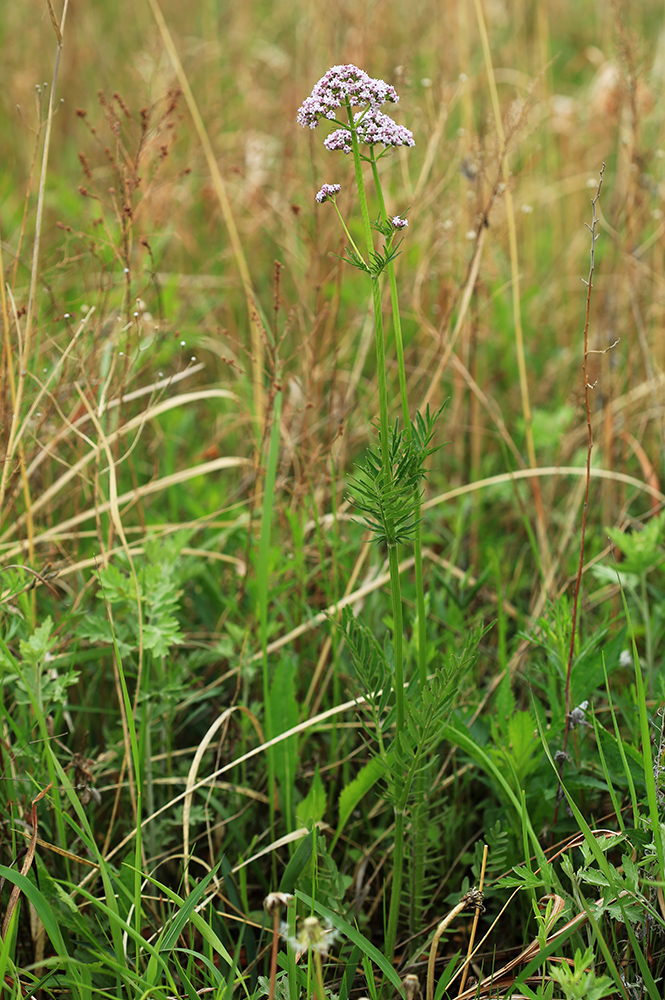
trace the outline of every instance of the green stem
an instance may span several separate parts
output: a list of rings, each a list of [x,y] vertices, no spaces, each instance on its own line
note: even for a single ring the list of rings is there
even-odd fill
[[[421,922],[426,848],[425,798],[426,794],[426,773],[421,771],[416,780],[415,835],[413,845],[413,883],[411,895],[410,930],[415,934]],[[414,510],[416,525],[414,537],[414,552],[418,641],[418,665],[419,685],[422,692],[427,681],[427,637],[422,553],[421,510],[420,496],[417,491],[414,501]],[[387,267],[389,281],[403,420],[408,440],[412,440],[412,428],[408,403],[402,330],[394,260],[389,260]],[[382,220],[387,222],[388,216],[377,163],[373,147],[370,147],[370,159]]]
[[[422,567],[422,538],[420,521],[421,505],[419,495],[414,509],[416,524],[414,547],[417,618],[418,624],[418,653],[419,683],[422,690],[427,678],[427,649],[426,618],[424,596],[424,583]],[[391,297],[392,311],[402,410],[404,425],[408,440],[411,441],[412,431],[408,401],[401,320],[394,262],[390,260],[387,267]],[[388,217],[376,158],[373,147],[370,147],[370,159],[382,220],[387,221]]]
[[[645,633],[645,646],[646,668],[649,697],[652,700],[654,693],[653,647],[647,581],[647,573],[642,573],[640,577],[641,603],[641,609],[644,623]]]
[[[394,545],[389,548],[389,563],[393,618],[394,677],[394,683],[396,699],[396,732],[397,736],[401,735],[404,729],[405,712],[404,707],[404,674],[403,651],[403,622],[398,547]]]
[[[386,938],[386,957],[392,966],[396,941],[400,905],[401,889],[403,878],[404,844],[404,814],[402,810],[395,809],[395,835],[393,859],[393,877],[387,933]]]
[[[389,548],[389,562],[392,602],[393,620],[394,674],[394,686],[396,701],[396,740],[400,740],[405,728],[403,648],[403,622],[398,547],[394,545]],[[386,956],[391,965],[394,956],[403,880],[404,858],[404,811],[400,804],[395,810],[395,834],[393,860],[393,876],[386,943]]]
[[[407,392],[402,331],[394,261],[390,260],[387,265],[391,298],[392,312],[398,368],[401,400],[403,419],[406,432],[410,440],[411,434],[411,426]],[[388,218],[377,162],[374,153],[374,148],[370,146],[370,161],[382,219],[385,223]]]
[[[316,1000],[326,1000],[324,981],[323,976],[321,956],[316,950],[314,956],[316,995]]]
[[[372,278],[372,287],[375,328],[375,338],[379,403],[380,441],[384,471],[389,474],[389,467],[387,385],[385,361],[385,343],[383,326],[380,284],[377,276]],[[367,200],[362,170],[362,162],[352,109],[349,104],[347,109],[352,140],[355,173],[368,258],[370,259],[374,248]]]
[[[269,668],[267,651],[268,617],[269,556],[276,476],[280,437],[280,424],[282,404],[282,391],[277,391],[275,395],[273,415],[265,480],[260,535],[256,569],[259,612],[259,634],[262,656],[263,694],[266,736],[269,740],[275,735],[271,713]],[[271,747],[267,754],[269,786],[269,809],[271,830],[274,831],[275,793],[275,771],[274,754]],[[279,372],[275,381],[279,382]]]
[[[398,547],[392,544],[389,548],[389,561],[393,616],[394,684],[396,703],[396,739],[401,740],[405,726],[403,640],[403,623]],[[372,286],[375,326],[375,338],[379,403],[380,437],[383,471],[389,483],[393,473],[389,463],[389,448],[387,386],[384,337],[380,283],[377,276],[372,278]],[[404,840],[404,820],[403,809],[395,810],[395,843],[393,865],[393,877],[386,944],[386,957],[390,963],[393,959],[396,939],[403,878]],[[374,248],[367,200],[362,172],[362,162],[352,110],[349,104],[347,109],[351,134],[356,180],[359,197],[363,227],[369,260]],[[391,283],[391,293],[393,300],[393,315],[399,317],[396,295],[396,286],[393,268]],[[402,395],[402,404],[409,433],[411,429],[406,398],[406,384],[404,379]],[[404,377],[403,350],[400,351],[400,385]],[[378,193],[385,217],[385,206],[380,184],[376,184]],[[372,165],[375,182],[379,179],[373,156]],[[399,340],[401,349],[401,326]]]
[[[334,198],[332,200],[334,207],[343,229],[356,255],[362,260],[364,259],[354,240],[350,233],[335,201]]]

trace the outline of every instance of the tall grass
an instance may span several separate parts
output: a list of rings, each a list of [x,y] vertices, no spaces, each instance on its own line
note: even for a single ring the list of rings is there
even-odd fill
[[[7,996],[300,997],[414,995],[417,986],[430,997],[661,997],[663,976],[664,570],[663,126],[660,5],[589,7],[560,2],[341,6],[324,17],[312,5],[149,2],[144,6],[11,5],[0,20],[3,63],[0,200],[3,343],[0,376],[1,905],[0,981]],[[325,70],[351,62],[394,85],[402,98],[396,116],[414,134],[415,146],[366,159],[330,152],[295,120],[296,110]],[[344,260],[350,246],[370,259],[387,246],[400,250],[373,279]],[[390,538],[376,512],[379,478],[396,504]],[[334,181],[346,232],[314,193]],[[384,227],[395,213],[409,218],[398,238]]]

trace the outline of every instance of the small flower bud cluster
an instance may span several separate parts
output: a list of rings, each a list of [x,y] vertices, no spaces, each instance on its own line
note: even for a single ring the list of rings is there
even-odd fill
[[[337,184],[323,184],[321,188],[317,193],[314,199],[319,203],[323,203],[330,198],[332,199],[341,189],[341,185]]]
[[[382,144],[386,147],[407,146],[414,146],[415,142],[411,131],[405,127],[396,123],[391,117],[379,111],[376,107],[372,106],[368,111],[358,113],[353,117],[358,124],[357,130],[358,142],[369,145]],[[347,155],[352,152],[352,145],[351,132],[346,129],[337,129],[325,138],[324,145],[329,151],[341,150]]]
[[[400,217],[401,216],[394,216],[391,221],[393,228],[397,230],[401,230],[408,227],[408,220]]]
[[[322,117],[335,120],[337,109],[348,104],[352,106],[362,106],[366,105],[379,106],[388,101],[396,103],[399,99],[393,87],[382,80],[372,78],[365,72],[352,64],[332,66],[315,86],[310,95],[303,103],[298,111],[297,120],[304,127],[315,128]]]

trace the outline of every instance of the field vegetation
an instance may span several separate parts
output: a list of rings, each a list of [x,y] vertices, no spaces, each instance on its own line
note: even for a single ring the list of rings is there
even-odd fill
[[[560,0],[433,0],[315,3],[30,0],[2,6],[0,153],[1,364],[0,368],[1,998],[317,1000],[499,998],[659,1000],[665,993],[665,28],[662,4]],[[351,85],[328,121],[307,97],[331,67]],[[337,128],[346,151],[323,146]],[[367,142],[371,126],[385,127],[384,142]]]

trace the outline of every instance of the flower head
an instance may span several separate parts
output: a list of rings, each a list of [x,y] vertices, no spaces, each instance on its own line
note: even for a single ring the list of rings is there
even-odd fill
[[[371,78],[367,73],[352,64],[333,66],[317,83],[298,111],[297,120],[304,127],[315,128],[322,117],[335,120],[337,109],[348,104],[352,106],[362,106],[366,105],[379,106],[388,101],[396,103],[399,99],[395,89],[380,79]]]
[[[398,124],[389,116],[379,111],[375,105],[364,112],[359,112],[354,115],[354,119],[357,124],[357,136],[360,143],[371,145],[382,143],[384,147],[405,146],[414,146],[415,142],[412,132],[404,126]],[[330,151],[341,149],[346,155],[352,152],[351,132],[347,129],[337,129],[327,136],[323,145]]]
[[[400,217],[401,216],[394,216],[391,221],[393,228],[397,230],[401,230],[408,227],[408,220]]]
[[[337,184],[323,184],[321,188],[316,194],[315,199],[318,203],[323,203],[329,198],[333,199],[341,189],[341,185]]]
[[[292,894],[280,892],[271,892],[264,898],[263,905],[265,910],[271,915],[282,906],[288,906],[294,898]]]
[[[338,935],[338,931],[328,923],[323,923],[316,917],[310,916],[302,920],[295,938],[290,937],[288,925],[283,925],[282,934],[288,943],[295,951],[297,956],[309,950],[324,956],[328,954],[330,947]]]

